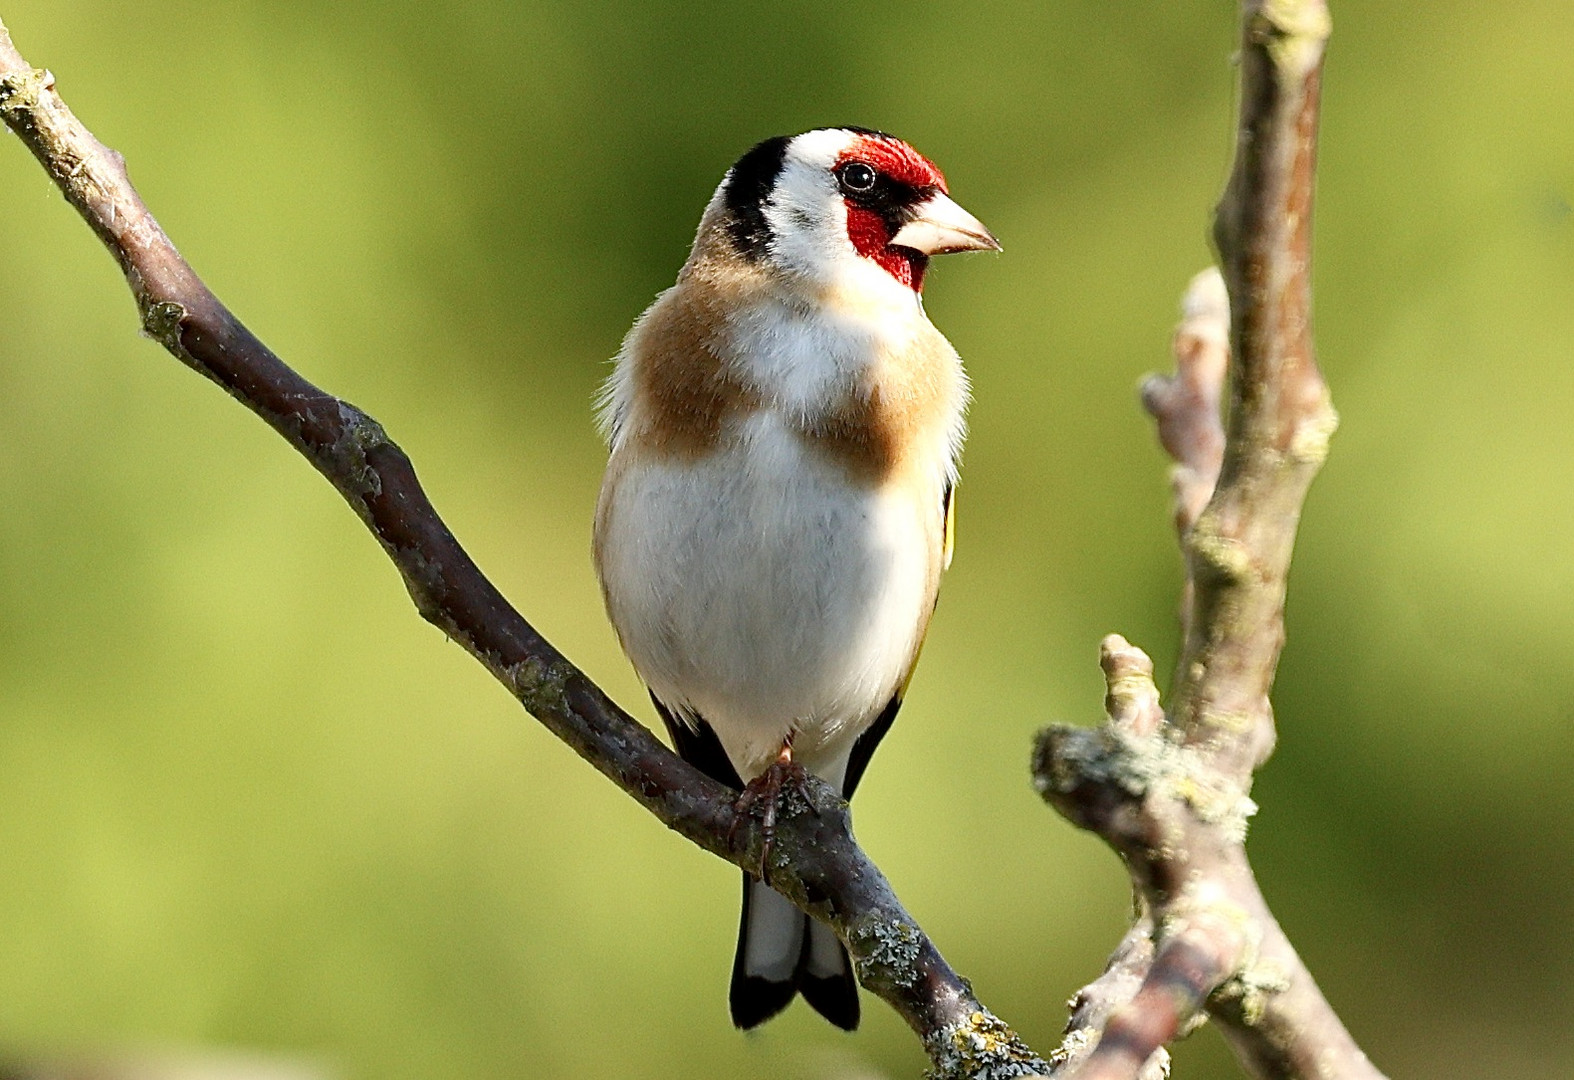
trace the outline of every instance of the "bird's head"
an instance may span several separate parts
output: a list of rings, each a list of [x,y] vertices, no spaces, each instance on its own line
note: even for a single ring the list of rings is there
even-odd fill
[[[892,281],[915,294],[921,291],[930,256],[970,250],[1000,250],[1000,245],[986,227],[949,197],[945,178],[932,162],[900,139],[863,128],[828,128],[765,140],[750,150],[730,169],[716,195],[730,243],[737,256],[808,281],[817,287],[890,289]]]

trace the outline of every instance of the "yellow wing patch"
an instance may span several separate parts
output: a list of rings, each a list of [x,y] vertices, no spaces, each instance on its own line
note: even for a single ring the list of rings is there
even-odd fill
[[[954,485],[947,485],[944,495],[943,569],[948,569],[951,564],[953,555],[955,534],[955,508]]]

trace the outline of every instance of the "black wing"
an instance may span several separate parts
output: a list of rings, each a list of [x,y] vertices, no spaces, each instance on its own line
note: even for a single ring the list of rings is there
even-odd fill
[[[688,724],[651,692],[650,697],[663,720],[675,750],[679,756],[711,778],[740,792],[744,785],[713,730],[701,717],[695,715],[693,725]]]
[[[903,702],[899,693],[892,698],[873,723],[855,742],[850,753],[843,789],[843,799],[850,800],[859,783],[876,748],[892,725]]]
[[[740,792],[744,786],[713,730],[702,718],[696,716],[692,727],[652,694],[651,699],[663,721],[676,752],[686,761],[711,778]],[[871,726],[856,741],[851,751],[843,788],[843,799],[851,799],[875,749],[892,725],[901,706],[901,696],[894,696]]]

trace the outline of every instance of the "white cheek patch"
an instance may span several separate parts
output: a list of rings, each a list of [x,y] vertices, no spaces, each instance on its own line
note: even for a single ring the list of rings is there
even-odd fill
[[[789,145],[780,174],[762,210],[773,234],[771,248],[775,262],[782,268],[822,283],[835,275],[836,267],[860,261],[847,235],[847,208],[832,171],[839,159],[855,144],[857,137],[849,132],[836,129],[815,130],[795,137]]]
[[[776,264],[784,269],[814,277],[821,277],[825,269],[857,256],[847,235],[846,207],[827,166],[809,165],[789,158],[763,211],[772,233],[771,252]]]
[[[780,173],[762,212],[771,230],[771,259],[778,268],[803,280],[812,289],[814,304],[842,309],[846,315],[883,318],[894,311],[905,315],[918,306],[917,293],[872,259],[858,254],[848,234],[847,204],[832,171],[839,159],[858,142],[858,135],[830,128],[797,136],[790,145]]]

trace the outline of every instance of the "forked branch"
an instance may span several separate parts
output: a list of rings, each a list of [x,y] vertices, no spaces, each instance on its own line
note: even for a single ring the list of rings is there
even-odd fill
[[[1313,353],[1310,321],[1311,213],[1322,61],[1330,24],[1325,0],[1248,0],[1242,5],[1241,110],[1235,168],[1217,212],[1215,234],[1223,272],[1199,275],[1188,292],[1176,341],[1177,374],[1149,379],[1142,396],[1174,465],[1175,519],[1187,571],[1181,617],[1183,639],[1167,710],[1161,708],[1149,657],[1116,635],[1104,640],[1100,656],[1108,684],[1107,723],[1096,729],[1053,727],[1039,736],[1034,773],[1044,797],[1073,822],[1100,835],[1121,854],[1132,874],[1141,912],[1133,934],[1150,930],[1152,956],[1111,992],[1096,982],[1084,992],[1107,995],[1108,1022],[1097,1044],[1066,1048],[1075,1080],[1122,1080],[1162,1066],[1163,1047],[1205,1016],[1214,1019],[1253,1076],[1299,1080],[1377,1080],[1381,1076],[1357,1047],[1272,916],[1255,882],[1244,848],[1253,772],[1271,753],[1275,737],[1269,694],[1282,645],[1285,588],[1299,515],[1310,485],[1324,458],[1337,420]],[[1227,428],[1219,422],[1225,372],[1229,388]],[[1116,955],[1132,953],[1131,934]]]

